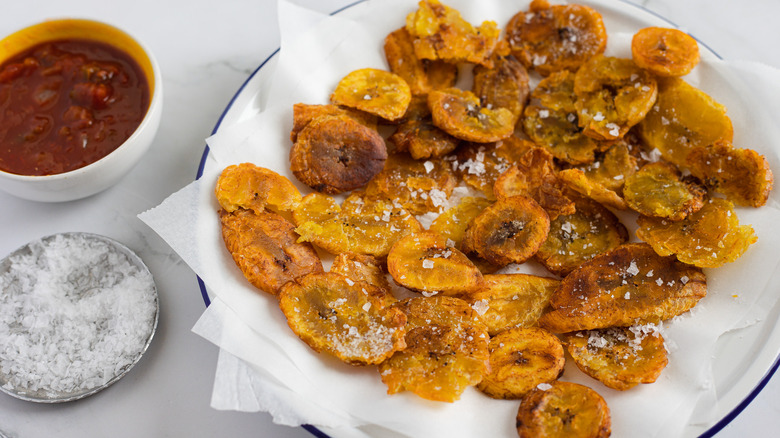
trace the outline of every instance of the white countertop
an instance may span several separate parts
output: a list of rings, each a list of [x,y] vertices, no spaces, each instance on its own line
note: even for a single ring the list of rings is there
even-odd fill
[[[215,411],[209,406],[218,348],[189,331],[204,309],[195,275],[161,239],[137,218],[137,214],[159,204],[162,200],[194,179],[205,143],[219,117],[235,92],[256,67],[279,46],[275,0],[137,0],[119,3],[101,0],[33,0],[4,3],[0,21],[0,36],[49,17],[72,16],[98,19],[117,25],[145,42],[153,51],[162,69],[165,99],[160,130],[150,152],[133,171],[116,186],[91,198],[62,204],[44,204],[21,200],[0,191],[0,258],[33,239],[58,232],[85,231],[113,237],[137,252],[150,268],[159,287],[161,314],[155,339],[141,362],[122,380],[97,395],[75,402],[57,405],[32,404],[0,394],[0,431],[12,438],[59,437],[311,437],[304,429],[275,426],[268,415]],[[726,59],[759,61],[780,69],[780,27],[776,25],[780,4],[774,0],[756,0],[738,5],[732,0],[632,0],[686,29]],[[780,376],[775,376],[758,396],[733,422],[715,436],[722,438],[766,435],[766,431],[780,430]],[[353,2],[353,0],[297,0],[301,4],[327,13]]]

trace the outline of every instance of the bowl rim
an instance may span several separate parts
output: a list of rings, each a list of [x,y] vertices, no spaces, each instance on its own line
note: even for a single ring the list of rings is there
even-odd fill
[[[146,127],[153,122],[154,113],[159,110],[162,93],[162,77],[159,64],[150,49],[145,43],[121,28],[105,21],[90,18],[70,17],[60,17],[58,18],[51,18],[29,25],[11,33],[0,39],[0,44],[11,38],[18,38],[23,35],[44,26],[71,24],[102,27],[107,28],[125,37],[141,49],[139,53],[146,57],[151,70],[151,78],[143,66],[143,62],[127,50],[117,47],[138,63],[152,90],[144,116],[138,126],[128,138],[115,149],[100,159],[85,166],[65,172],[48,175],[26,175],[9,172],[0,169],[0,177],[18,182],[28,182],[41,183],[74,178],[85,173],[109,160],[121,150],[127,149],[144,132]],[[44,37],[24,46],[23,50],[41,43],[49,41],[55,41],[61,38],[48,38]],[[91,40],[116,46],[112,43],[103,39],[86,36],[82,39]],[[0,64],[7,58],[21,52],[20,50],[0,60]]]

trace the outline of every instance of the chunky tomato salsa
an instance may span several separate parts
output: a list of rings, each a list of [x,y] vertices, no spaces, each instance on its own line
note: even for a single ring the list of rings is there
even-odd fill
[[[70,171],[90,164],[104,157],[121,145],[136,129],[144,117],[149,105],[149,86],[141,69],[129,55],[107,44],[85,40],[63,40],[43,43],[17,55],[0,65],[0,170],[23,175],[51,175]]]

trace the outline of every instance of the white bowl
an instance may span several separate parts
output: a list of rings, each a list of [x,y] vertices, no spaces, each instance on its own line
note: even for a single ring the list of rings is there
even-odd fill
[[[146,47],[125,32],[108,24],[92,20],[66,18],[46,21],[20,30],[0,40],[0,62],[30,47],[46,41],[73,38],[89,39],[109,44],[128,53],[140,66],[148,82],[150,100],[148,109],[142,121],[133,134],[115,150],[96,162],[68,172],[43,176],[30,176],[11,173],[0,170],[0,189],[15,196],[35,201],[58,202],[74,200],[93,195],[114,185],[134,167],[151,145],[159,126],[163,104],[162,79],[157,61]]]

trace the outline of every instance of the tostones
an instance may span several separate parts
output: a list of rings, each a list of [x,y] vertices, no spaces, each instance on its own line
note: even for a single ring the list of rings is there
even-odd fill
[[[629,129],[641,121],[654,105],[658,94],[658,86],[655,77],[650,73],[636,66],[631,60],[600,55],[590,59],[578,70],[575,76],[574,89],[577,99],[578,122],[585,135],[600,140],[615,140],[623,137]]]
[[[384,139],[376,131],[366,127],[350,117],[342,115],[314,119],[298,133],[297,138],[290,151],[290,168],[297,179],[317,191],[329,194],[335,194],[356,189],[362,187],[383,168],[387,155]]]
[[[557,437],[573,437],[606,438],[611,435],[611,419],[609,409],[604,399],[595,391],[583,385],[561,381],[556,381],[546,385],[538,387],[525,396],[521,401],[516,420],[518,434],[520,438]]]
[[[673,257],[658,256],[650,245],[643,243],[627,243],[595,257],[567,275],[550,299],[551,310],[540,317],[538,325],[555,333],[565,333],[573,331],[657,322],[671,318],[687,311],[696,305],[706,294],[706,279],[701,269],[679,262]]]
[[[704,268],[713,268],[737,260],[757,238],[751,225],[741,225],[730,201],[718,198],[713,198],[706,202],[699,211],[688,216],[683,220],[674,222],[658,218],[640,216],[637,221],[639,227],[636,232],[638,238],[650,244],[657,253],[664,256],[675,255],[681,262]]]
[[[368,283],[389,292],[391,288],[382,264],[377,258],[367,254],[351,253],[343,253],[336,255],[329,271],[343,275],[351,281],[362,281]]]
[[[494,185],[499,176],[506,171],[513,165],[529,150],[535,147],[532,142],[520,139],[513,135],[503,140],[496,142],[483,144],[479,143],[468,143],[461,145],[457,152],[456,159],[453,163],[453,167],[460,178],[469,186],[479,191],[489,199],[495,199],[494,192]]]
[[[565,362],[564,355],[564,349],[560,341],[556,336],[545,330],[537,327],[515,328],[504,331],[491,338],[489,346],[490,352],[490,371],[477,386],[479,390],[493,398],[500,399],[519,399],[534,389],[540,384],[545,384],[556,380],[562,373]]]
[[[457,79],[458,71],[457,66],[440,60],[421,59],[416,56],[414,49],[414,39],[404,26],[386,36],[384,43],[384,51],[387,62],[391,71],[404,79],[409,86],[412,95],[426,95],[431,89],[446,88],[454,85]]]
[[[455,150],[461,141],[435,126],[430,118],[423,119],[409,119],[399,125],[396,130],[388,139],[396,146],[395,152],[408,152],[413,158],[417,160],[442,157]]]
[[[328,272],[306,275],[286,284],[280,291],[279,304],[292,331],[315,351],[328,353],[348,363],[355,365],[378,364],[407,346],[404,340],[405,334],[406,316],[402,311],[392,306],[395,301],[388,292],[365,282],[354,282],[342,275]]]
[[[657,27],[648,27],[639,30],[632,38],[631,46],[632,58],[636,65],[649,71],[658,76],[682,76],[687,74],[698,64],[700,57],[698,44],[695,39],[686,33],[676,29]]]
[[[773,175],[766,158],[752,149],[737,149],[727,141],[718,141],[711,145],[693,147],[687,157],[687,165],[692,175],[700,179],[709,189],[722,194],[737,205],[759,207],[766,204],[769,194],[773,187]]]
[[[434,125],[458,139],[480,143],[488,143],[508,138],[514,131],[515,117],[509,109],[500,107],[483,107],[478,96],[469,91],[452,87],[444,89],[431,91],[428,95],[428,104],[431,110]]]
[[[239,209],[232,212],[219,210],[223,240],[234,261],[248,281],[255,287],[275,296],[284,284],[300,276],[323,271],[321,259],[310,243],[298,243],[294,225],[276,213],[268,212],[255,213],[249,210]]]
[[[529,69],[533,69],[543,76],[547,76],[554,72],[564,70],[576,71],[582,64],[592,57],[604,52],[607,41],[607,33],[601,15],[595,10],[587,6],[574,4],[560,5],[551,5],[545,0],[533,0],[528,11],[519,12],[511,18],[506,27],[506,36],[513,54]]]
[[[242,163],[237,165],[232,165],[225,168],[218,178],[215,190],[217,200],[224,211],[231,212],[241,208],[251,210],[258,214],[263,212],[266,208],[279,212],[289,212],[294,210],[303,198],[300,193],[290,180],[272,170],[260,167],[250,163]]]
[[[680,167],[687,167],[687,157],[693,147],[709,145],[721,140],[733,141],[733,125],[726,113],[726,108],[699,89],[690,85],[680,78],[661,78],[659,82],[658,98],[656,103],[637,126],[637,134],[650,149],[658,149],[664,159]]]
[[[648,216],[666,218],[673,221],[680,220],[702,208],[706,194],[706,190],[695,178],[683,177],[676,167],[663,161],[646,164],[633,175],[626,180],[623,190],[624,199],[628,206],[639,213]]]
[[[297,103],[293,107],[293,127],[290,134],[290,138],[293,143],[297,142],[297,137],[301,130],[313,120],[323,117],[338,116],[348,116],[354,119],[368,128],[373,130],[377,130],[377,117],[371,114],[351,108],[328,104],[324,105]]]
[[[382,70],[370,68],[363,68],[350,73],[339,82],[330,97],[331,103],[357,109],[383,118],[392,121],[400,118],[405,114],[411,100],[411,91],[409,86],[401,76]]]
[[[479,99],[482,106],[489,108],[506,108],[513,114],[514,118],[513,126],[523,113],[523,109],[530,94],[529,77],[525,68],[514,56],[494,56],[493,67],[489,68],[478,65],[474,67],[473,74],[474,74],[472,91]]]
[[[450,242],[450,246],[458,248],[461,244],[465,235],[466,230],[476,216],[477,216],[493,202],[484,197],[463,197],[460,202],[441,213],[430,225],[429,230],[434,232],[441,236]]]
[[[405,340],[407,348],[398,352],[377,366],[382,380],[388,387],[388,393],[393,394],[406,390],[428,400],[451,402],[458,400],[465,389],[480,382],[489,368],[489,336],[477,313],[464,301],[455,297],[438,296],[434,297],[416,297],[403,300],[395,305],[407,315],[406,335]]]
[[[641,383],[654,383],[668,363],[667,352],[664,343],[664,339],[653,323],[644,326],[616,327],[584,331],[568,334],[565,339],[566,347],[578,368],[588,375],[600,381],[607,387],[618,390],[627,390]]]

